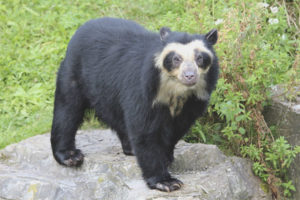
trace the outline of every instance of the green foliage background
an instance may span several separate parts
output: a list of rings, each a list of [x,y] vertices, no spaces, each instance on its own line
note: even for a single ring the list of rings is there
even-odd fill
[[[168,26],[174,30],[195,33],[205,33],[214,28],[219,28],[219,39],[216,49],[221,65],[221,76],[216,90],[213,94],[207,117],[198,121],[185,139],[191,142],[200,142],[217,144],[226,152],[251,158],[254,162],[253,171],[269,185],[273,194],[279,196],[278,187],[280,185],[285,196],[290,196],[293,186],[286,176],[286,171],[299,149],[290,147],[284,139],[273,135],[269,128],[265,125],[261,112],[268,99],[271,86],[281,83],[288,83],[287,89],[291,89],[293,85],[299,83],[299,45],[299,0],[286,2],[273,0],[264,1],[270,5],[264,8],[259,0],[246,0],[242,1],[228,0],[224,1],[212,0],[173,0],[167,1],[145,0],[91,0],[87,1],[79,0],[68,1],[56,0],[49,1],[27,0],[7,0],[0,2],[0,148],[34,135],[44,133],[50,130],[51,125],[56,72],[63,57],[69,40],[79,26],[90,19],[104,16],[119,17],[135,20],[149,29],[155,31],[164,26]],[[95,120],[90,120],[84,127],[96,126]],[[272,11],[271,7],[278,7],[278,12]],[[281,148],[281,154],[273,152]],[[278,23],[269,23],[273,20],[278,19]]]

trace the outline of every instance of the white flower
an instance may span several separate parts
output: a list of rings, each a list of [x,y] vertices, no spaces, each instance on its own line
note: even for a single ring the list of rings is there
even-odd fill
[[[260,2],[256,5],[260,8],[265,8],[269,7],[269,4],[267,3]]]
[[[223,19],[218,19],[215,21],[215,25],[219,25],[219,24],[223,23]]]
[[[279,7],[273,6],[275,7],[270,7],[270,9],[273,14],[277,13],[279,9],[277,8]]]
[[[282,40],[286,40],[286,35],[284,33],[281,37]]]
[[[262,44],[261,47],[263,50],[268,50],[270,47],[270,45],[268,44]]]
[[[276,18],[270,18],[268,22],[270,22],[268,23],[272,25],[273,24],[278,24],[279,22],[280,21]]]

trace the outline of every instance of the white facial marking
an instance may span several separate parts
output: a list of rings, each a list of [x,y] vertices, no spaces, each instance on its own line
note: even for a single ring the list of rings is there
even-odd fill
[[[169,106],[170,112],[172,116],[179,115],[181,111],[185,102],[189,96],[193,94],[199,99],[208,100],[210,96],[206,90],[206,82],[204,78],[210,67],[204,70],[201,68],[197,68],[197,73],[199,78],[196,85],[190,87],[185,85],[180,81],[178,76],[174,76],[163,67],[163,63],[165,58],[169,53],[173,51],[180,55],[183,59],[183,61],[188,61],[193,62],[196,64],[194,59],[195,50],[207,53],[213,61],[213,55],[211,51],[207,48],[201,40],[195,40],[187,44],[175,43],[170,43],[164,48],[162,52],[158,53],[155,57],[156,67],[161,68],[160,81],[160,86],[156,97],[153,102],[153,106],[158,103],[164,104]],[[177,74],[181,74],[181,68],[178,69],[179,73]]]
[[[161,68],[163,67],[163,62],[165,58],[169,53],[173,51],[178,53],[182,56],[184,60],[194,60],[194,50],[199,50],[200,52],[204,52],[208,54],[210,57],[212,61],[213,59],[213,55],[211,51],[207,48],[203,42],[204,41],[199,40],[195,40],[187,44],[175,43],[171,43],[166,46],[163,50],[164,51],[160,52],[155,58],[156,60],[156,67]]]

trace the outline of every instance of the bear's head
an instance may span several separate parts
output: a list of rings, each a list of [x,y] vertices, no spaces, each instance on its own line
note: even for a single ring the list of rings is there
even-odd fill
[[[215,28],[204,35],[196,34],[190,34],[179,32],[173,32],[167,27],[160,28],[160,36],[163,47],[162,50],[155,55],[155,65],[160,71],[160,87],[154,103],[158,102],[171,105],[172,99],[179,97],[186,100],[189,95],[194,94],[200,99],[206,100],[210,97],[206,90],[206,75],[214,63],[214,59],[217,59],[212,46],[217,42],[218,37],[218,33]]]

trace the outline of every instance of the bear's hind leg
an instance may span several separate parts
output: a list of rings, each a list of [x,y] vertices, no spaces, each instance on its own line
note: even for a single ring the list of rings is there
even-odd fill
[[[75,148],[75,135],[78,128],[83,121],[84,111],[84,106],[82,98],[79,95],[74,89],[70,88],[69,93],[65,95],[65,94],[60,93],[59,89],[57,89],[55,96],[54,112],[52,128],[51,133],[51,141],[52,149],[54,157],[58,163],[67,166],[72,167],[76,167],[80,166],[83,162],[84,157],[80,150]]]
[[[135,154],[134,153],[131,146],[128,136],[125,132],[123,132],[117,131],[117,134],[121,142],[122,147],[123,151],[124,154],[127,155],[131,156]]]

